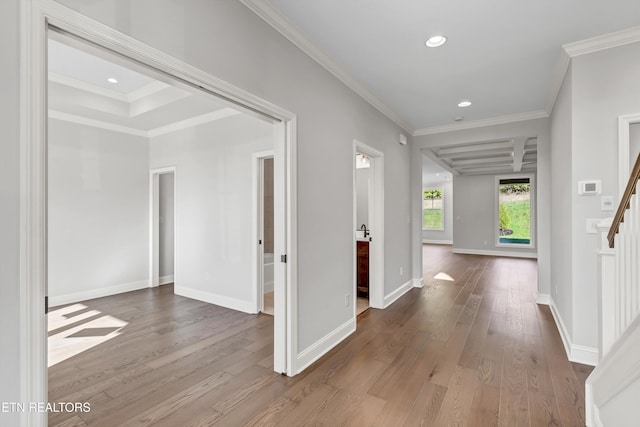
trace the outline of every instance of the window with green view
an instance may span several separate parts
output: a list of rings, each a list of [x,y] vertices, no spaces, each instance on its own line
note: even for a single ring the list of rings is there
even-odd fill
[[[443,217],[443,190],[439,188],[429,188],[423,190],[423,229],[444,230]]]
[[[516,177],[512,178],[498,178],[498,199],[497,219],[498,227],[498,244],[515,245],[531,245],[532,242],[531,237],[532,230],[531,223],[532,181],[530,177]]]

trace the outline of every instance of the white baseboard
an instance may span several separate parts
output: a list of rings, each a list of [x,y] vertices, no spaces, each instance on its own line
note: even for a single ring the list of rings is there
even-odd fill
[[[422,278],[417,278],[413,279],[413,287],[418,288],[423,288],[424,286],[424,279]]]
[[[235,298],[219,295],[204,291],[182,286],[175,286],[174,291],[175,294],[189,298],[194,299],[216,305],[235,310],[251,314],[256,314],[256,308],[254,303],[250,301],[246,301]]]
[[[453,248],[452,252],[459,254],[465,254],[478,255],[506,257],[526,258],[530,258],[537,259],[537,253],[531,253],[510,251],[488,250],[469,249]]]
[[[301,372],[317,360],[324,355],[350,335],[356,331],[356,324],[355,317],[347,321],[304,350],[297,356],[296,365],[296,374]]]
[[[274,292],[274,282],[264,283],[264,293],[267,293]]]
[[[159,285],[163,285],[171,283],[175,282],[174,281],[174,275],[168,275],[166,276],[161,276],[159,279]]]
[[[422,239],[422,243],[425,244],[433,244],[452,245],[454,241],[450,240],[444,240],[426,239]]]
[[[142,289],[150,287],[147,279],[138,281],[117,285],[88,290],[75,293],[49,297],[49,305],[51,307],[99,298]]]
[[[384,303],[383,308],[387,308],[406,293],[414,287],[414,280],[412,279],[407,282],[394,291],[384,297]]]
[[[574,362],[592,366],[596,366],[599,357],[597,348],[583,346],[572,343],[571,337],[551,297],[549,297],[549,305],[555,322],[560,334],[568,360]]]
[[[543,294],[537,293],[536,298],[536,304],[543,305],[550,305],[550,295],[548,294]]]

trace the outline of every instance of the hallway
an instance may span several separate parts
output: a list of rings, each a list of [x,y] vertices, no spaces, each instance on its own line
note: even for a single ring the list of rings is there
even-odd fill
[[[92,412],[71,416],[51,414],[50,425],[262,425],[295,426],[303,425],[406,426],[422,425],[525,426],[584,426],[584,381],[592,368],[568,362],[549,308],[535,304],[537,266],[534,260],[451,254],[451,246],[424,245],[425,287],[412,290],[386,310],[369,309],[358,318],[358,331],[294,379],[272,373],[272,321],[270,316],[238,313],[157,290],[143,290],[83,303],[128,322],[120,335],[50,368],[50,401],[90,401]]]

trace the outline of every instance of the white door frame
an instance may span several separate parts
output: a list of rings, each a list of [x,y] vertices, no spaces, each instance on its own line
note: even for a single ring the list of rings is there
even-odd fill
[[[159,210],[160,194],[159,181],[160,175],[167,174],[174,174],[173,186],[174,192],[173,214],[174,222],[174,255],[173,280],[176,281],[177,273],[177,220],[177,181],[176,166],[170,166],[161,168],[151,169],[149,176],[149,287],[156,287],[160,285],[159,274],[160,267],[159,256],[159,235],[160,221]]]
[[[297,260],[296,115],[147,45],[131,37],[51,0],[25,0],[20,3],[20,62],[23,72],[20,89],[21,104],[20,175],[21,188],[20,265],[20,306],[21,402],[47,402],[47,333],[44,309],[46,277],[47,176],[46,172],[47,152],[47,35],[50,26],[104,48],[205,91],[222,96],[231,101],[280,122],[276,127],[275,153],[282,171],[280,203],[284,212],[282,225],[283,242],[276,248],[288,261],[274,269],[282,278],[282,291],[275,305],[280,307],[282,315],[274,323],[274,370],[289,375],[297,374]],[[43,426],[47,425],[47,414],[26,411],[22,416],[22,425]]]
[[[264,171],[264,160],[270,158],[274,158],[275,153],[272,149],[268,151],[258,152],[252,154],[252,197],[253,201],[252,218],[252,229],[253,243],[255,250],[252,251],[252,256],[254,292],[254,305],[256,314],[264,310],[264,231],[263,227],[264,215],[264,181],[263,177]],[[275,256],[275,247],[274,249],[274,258]]]
[[[368,204],[370,228],[373,232],[369,248],[369,307],[383,309],[384,305],[384,153],[373,148],[358,140],[354,140],[352,153],[353,175],[353,228],[354,232],[353,239],[353,311],[354,319],[356,315],[357,281],[357,245],[354,231],[358,229],[356,207],[357,193],[356,182],[356,153],[366,154],[370,160],[370,175]]]
[[[618,116],[618,179],[619,183],[618,198],[620,200],[625,190],[631,171],[630,160],[630,126],[633,124],[640,123],[640,113],[636,114],[624,115]]]

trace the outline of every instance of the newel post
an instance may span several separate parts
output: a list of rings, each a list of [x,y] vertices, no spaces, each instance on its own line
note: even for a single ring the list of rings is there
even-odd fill
[[[598,316],[599,332],[599,361],[609,351],[616,338],[615,333],[615,318],[616,314],[615,299],[616,280],[615,263],[615,249],[609,247],[607,236],[613,220],[613,218],[604,218],[597,225],[599,240],[598,254],[599,264],[598,286],[600,301]]]

